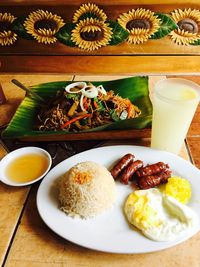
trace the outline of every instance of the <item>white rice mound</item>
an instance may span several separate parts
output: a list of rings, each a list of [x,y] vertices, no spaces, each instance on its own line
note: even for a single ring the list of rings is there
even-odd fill
[[[103,166],[94,162],[90,161],[86,161],[77,164],[73,167],[65,174],[61,178],[59,186],[59,198],[61,206],[61,210],[73,217],[77,215],[82,218],[86,218],[93,217],[112,207],[115,201],[116,197],[116,188],[114,180],[109,171]]]
[[[115,182],[112,176],[108,170],[103,166],[94,162],[90,161],[86,161],[77,164],[73,167],[65,174],[61,178],[59,186],[59,198],[61,206],[61,210],[73,217],[77,215],[82,218],[86,218],[93,217],[112,207],[115,201],[116,197],[116,189]]]

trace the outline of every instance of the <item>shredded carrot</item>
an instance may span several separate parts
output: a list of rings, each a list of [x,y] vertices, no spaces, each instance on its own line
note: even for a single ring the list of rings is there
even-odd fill
[[[128,115],[127,117],[130,118],[131,116],[131,112],[132,108],[131,107],[131,102],[128,106],[128,111],[127,109]]]
[[[89,98],[87,102],[86,102],[84,107],[86,111],[89,107],[90,105],[90,100]]]
[[[85,95],[83,99],[83,104],[85,104],[87,100],[87,97]]]
[[[81,115],[74,118],[61,125],[60,129],[61,128],[62,129],[66,127],[76,121],[86,117],[90,117],[92,115],[88,114],[83,114],[85,115]]]
[[[91,100],[88,98],[84,96],[83,101],[83,105],[85,110],[87,110],[89,107]]]
[[[97,109],[98,107],[98,105],[96,101],[93,102],[95,108]]]

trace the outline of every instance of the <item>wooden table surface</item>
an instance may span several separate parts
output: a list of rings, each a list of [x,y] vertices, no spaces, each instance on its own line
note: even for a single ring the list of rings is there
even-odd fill
[[[46,266],[51,266],[55,267],[62,266],[102,267],[117,266],[128,267],[132,266],[149,267],[159,266],[168,267],[174,267],[178,266],[185,267],[200,267],[200,232],[188,240],[172,248],[153,253],[143,254],[132,254],[130,255],[105,253],[91,250],[81,247],[59,237],[46,226],[39,216],[36,206],[36,195],[39,183],[34,184],[33,186],[16,188],[7,186],[0,182],[0,265],[5,266],[18,266],[22,267],[29,266],[37,266],[41,267]],[[81,80],[82,77],[67,76],[39,75],[5,75],[0,75],[0,81],[8,101],[6,105],[0,105],[0,126],[8,123],[20,102],[24,96],[23,92],[10,83],[11,78],[15,78],[28,85],[57,80]],[[190,160],[200,169],[200,134],[199,115],[200,109],[198,108],[189,131],[186,141],[180,154],[183,158]],[[66,142],[67,150],[66,157],[93,147],[97,145],[118,144],[127,144],[149,146],[150,142],[149,139],[136,139],[138,140],[102,141],[76,141]],[[86,77],[85,75],[84,80],[104,80],[108,80],[120,77]],[[7,153],[0,144],[0,159]],[[194,80],[200,84],[200,77],[187,77]],[[162,77],[155,77],[149,82],[153,83]],[[21,142],[18,146],[22,145]]]

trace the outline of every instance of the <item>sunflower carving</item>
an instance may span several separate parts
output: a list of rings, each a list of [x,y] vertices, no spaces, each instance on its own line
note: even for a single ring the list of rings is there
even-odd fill
[[[172,39],[176,44],[181,45],[189,45],[196,41],[200,38],[200,11],[195,9],[189,9],[191,8],[187,9],[183,9],[185,10],[178,9],[174,10],[171,14],[172,19],[177,23],[178,27],[179,28],[175,30],[170,33]]]
[[[15,17],[9,13],[0,13],[0,45],[4,46],[13,44],[17,39],[17,34],[12,31],[12,23],[15,19]]]
[[[67,46],[79,48],[86,51],[93,51],[108,45],[112,46],[121,44],[126,41],[131,44],[142,44],[148,41],[148,39],[154,40],[169,36],[173,42],[179,45],[200,45],[200,10],[188,8],[183,9],[175,9],[169,14],[165,14],[158,11],[155,13],[148,9],[141,8],[131,9],[120,15],[117,20],[108,19],[105,11],[93,3],[87,3],[81,5],[75,12],[71,21],[65,22],[61,17],[46,10],[39,9],[31,12],[27,17],[23,16],[16,18],[11,13],[0,13],[0,46],[8,46],[14,43],[20,37],[29,40],[35,39],[38,43],[48,44],[52,44],[57,41]]]
[[[48,44],[53,43],[57,41],[56,37],[54,36],[56,32],[58,32],[60,28],[64,26],[65,24],[62,18],[59,16],[50,12],[41,10],[37,10],[29,14],[28,18],[24,21],[24,26],[28,33],[30,34],[40,43]]]
[[[101,21],[106,21],[107,17],[103,10],[99,8],[96,4],[89,3],[87,4],[82,4],[78,10],[74,13],[73,19],[73,23],[75,23],[79,22],[79,21],[84,19],[83,17],[85,16],[89,18],[95,18]]]
[[[159,28],[161,24],[161,22],[159,18],[155,15],[155,13],[149,10],[141,8],[137,8],[139,9],[133,9],[126,13],[121,14],[118,19],[118,23],[125,29],[129,32],[128,42],[134,44],[138,44],[146,42]]]
[[[74,30],[72,30],[72,36],[71,38],[74,43],[80,48],[84,50],[91,51],[99,49],[99,48],[107,45],[111,39],[112,35],[112,30],[108,25],[108,24],[104,22],[97,19],[90,18],[86,18],[86,19],[80,21],[76,26]]]

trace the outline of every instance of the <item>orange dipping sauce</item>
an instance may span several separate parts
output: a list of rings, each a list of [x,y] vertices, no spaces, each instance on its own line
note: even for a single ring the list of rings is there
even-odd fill
[[[48,159],[45,155],[39,154],[27,154],[22,156],[18,157],[10,162],[6,168],[5,173],[8,178],[13,181],[19,183],[24,183],[32,181],[40,177],[47,169],[49,165],[49,163]]]

